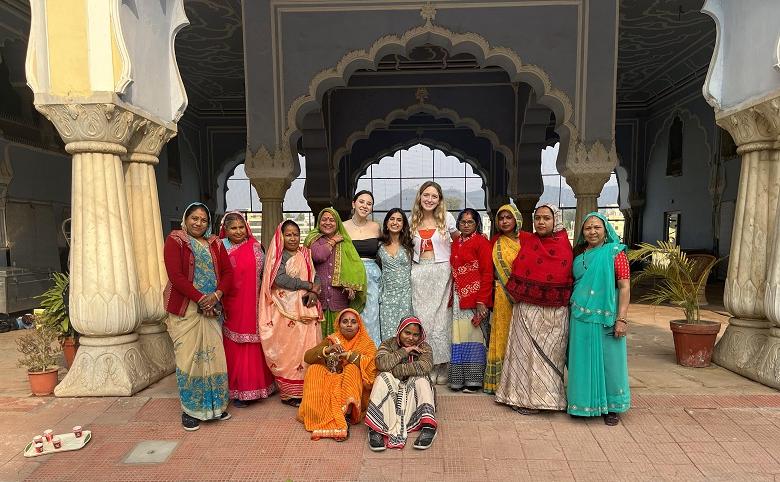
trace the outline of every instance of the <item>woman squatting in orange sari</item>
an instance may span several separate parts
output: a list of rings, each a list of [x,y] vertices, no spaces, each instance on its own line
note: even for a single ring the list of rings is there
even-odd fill
[[[349,424],[358,423],[363,418],[376,374],[375,363],[376,347],[368,334],[359,312],[348,308],[339,313],[335,325],[336,331],[327,337],[320,343],[307,351],[303,360],[310,365],[305,375],[303,400],[298,412],[298,420],[304,423],[305,429],[312,433],[311,437],[314,441],[323,438],[333,438],[339,441],[346,440],[349,435]]]

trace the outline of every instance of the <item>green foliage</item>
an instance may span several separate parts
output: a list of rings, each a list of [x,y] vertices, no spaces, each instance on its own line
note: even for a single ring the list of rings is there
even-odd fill
[[[726,258],[707,261],[691,259],[674,243],[660,241],[655,245],[648,243],[641,243],[638,249],[629,251],[629,260],[647,262],[644,270],[634,274],[632,284],[635,284],[645,279],[652,278],[660,279],[649,293],[640,298],[640,301],[648,302],[655,305],[668,303],[683,310],[687,323],[700,323],[700,308],[698,297],[700,288],[706,285],[709,274],[715,265]]]
[[[69,288],[69,275],[62,273],[53,273],[52,277],[53,285],[37,298],[41,300],[41,307],[44,311],[43,319],[38,321],[51,326],[59,333],[60,338],[74,337],[76,333],[71,324],[68,316],[67,295]]]
[[[44,323],[36,322],[35,329],[29,331],[16,340],[17,346],[20,356],[17,361],[17,366],[26,368],[30,372],[41,372],[49,368],[57,365],[58,356],[60,352],[60,347],[58,341],[59,332],[51,325]]]

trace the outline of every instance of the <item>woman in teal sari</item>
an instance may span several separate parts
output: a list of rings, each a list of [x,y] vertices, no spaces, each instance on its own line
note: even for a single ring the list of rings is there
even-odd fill
[[[569,341],[568,376],[567,396],[568,400],[568,413],[577,416],[603,416],[606,424],[611,426],[619,423],[619,414],[629,410],[631,400],[628,379],[626,340],[628,322],[626,317],[630,299],[630,274],[625,249],[613,227],[601,213],[591,212],[586,216],[574,249],[575,258],[573,264],[574,286],[570,302],[571,307]]]

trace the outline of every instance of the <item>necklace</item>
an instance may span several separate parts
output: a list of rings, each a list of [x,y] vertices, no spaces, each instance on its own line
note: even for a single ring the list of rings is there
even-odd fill
[[[351,220],[354,226],[361,230],[368,224],[369,220],[367,219],[361,224],[359,224],[356,222],[354,216]]]

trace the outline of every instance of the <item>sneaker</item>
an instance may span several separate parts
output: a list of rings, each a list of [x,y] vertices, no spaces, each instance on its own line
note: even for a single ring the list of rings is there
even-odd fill
[[[230,420],[231,416],[228,412],[224,412],[215,420],[222,421]]]
[[[384,437],[382,434],[371,429],[369,429],[369,433],[368,438],[369,448],[373,451],[378,452],[385,451],[386,447],[384,443]]]
[[[480,390],[478,388],[470,387],[465,387],[461,390],[463,394],[464,393],[471,394],[476,393]]]
[[[181,417],[182,423],[184,430],[189,431],[195,431],[199,429],[199,420],[183,412]]]
[[[436,436],[436,429],[432,427],[426,426],[421,429],[421,432],[413,446],[416,449],[424,450],[430,448],[431,445]]]

